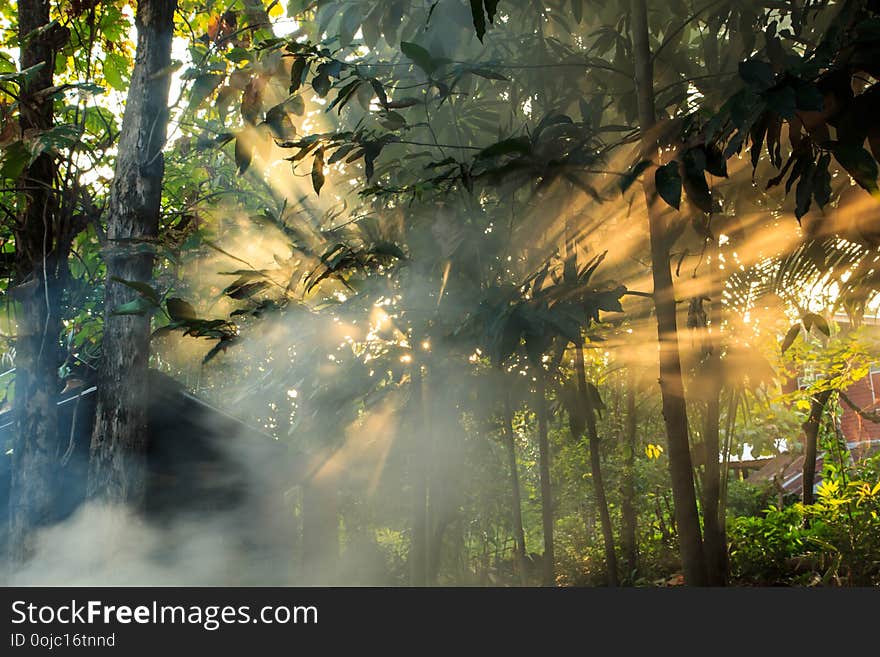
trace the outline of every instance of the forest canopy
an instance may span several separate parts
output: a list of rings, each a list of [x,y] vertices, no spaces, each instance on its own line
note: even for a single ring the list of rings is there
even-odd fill
[[[870,0],[290,0],[0,0],[0,303],[3,477],[9,581],[33,581],[59,540],[85,546],[53,577],[109,581],[226,582],[235,562],[242,582],[407,585],[880,585],[880,296],[880,56],[880,3]],[[156,499],[175,498],[189,479],[207,482],[205,510],[159,522]],[[242,516],[218,508],[230,481],[197,458],[228,458],[243,490],[260,492]],[[202,555],[208,535],[235,541],[233,552]],[[161,565],[160,547],[176,553],[174,565]]]

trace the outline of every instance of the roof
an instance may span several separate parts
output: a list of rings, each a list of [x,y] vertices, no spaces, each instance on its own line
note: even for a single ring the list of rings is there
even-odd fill
[[[750,474],[746,479],[751,482],[764,481],[777,481],[785,493],[800,494],[802,490],[802,483],[804,459],[804,455],[785,452],[768,460],[766,464],[759,470]],[[880,452],[880,440],[872,440],[868,441],[856,441],[847,443],[848,454],[854,462],[861,460]],[[820,483],[826,452],[820,452],[816,459],[816,469],[815,486]]]

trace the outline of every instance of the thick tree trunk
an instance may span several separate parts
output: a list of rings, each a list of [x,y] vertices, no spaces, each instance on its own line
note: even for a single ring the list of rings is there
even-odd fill
[[[626,418],[623,452],[622,502],[621,506],[622,522],[622,546],[623,556],[627,571],[627,577],[634,580],[638,569],[637,534],[637,517],[635,507],[635,488],[634,461],[636,446],[637,425],[636,404],[636,384],[635,367],[629,366],[627,377],[626,402],[625,414]]]
[[[542,586],[555,587],[555,572],[553,503],[550,473],[550,458],[546,396],[545,373],[542,367],[538,366],[536,370],[537,376],[535,407],[538,422],[539,466],[542,509],[542,517],[544,552],[542,560]]]
[[[575,362],[578,388],[586,414],[586,424],[589,443],[592,481],[596,503],[599,513],[604,545],[608,585],[615,588],[619,583],[617,560],[614,545],[613,528],[609,511],[601,467],[601,458],[595,411],[587,390],[582,342],[578,341],[575,345]]]
[[[512,503],[512,518],[515,542],[514,553],[514,558],[520,583],[524,586],[528,583],[526,568],[526,549],[521,506],[521,496],[516,454],[515,441],[513,429],[513,413],[508,392],[505,399],[503,423],[504,431],[504,439],[511,481]]]
[[[55,248],[58,241],[57,219],[58,205],[55,187],[56,165],[50,154],[43,153],[23,171],[17,183],[19,208],[14,229],[16,253],[15,286],[9,292],[17,302],[14,404],[15,432],[9,505],[10,556],[14,564],[26,559],[32,554],[34,530],[52,521],[53,488],[58,460],[57,409],[60,322],[58,269],[66,266],[67,251]],[[20,56],[21,69],[41,67],[22,83],[19,100],[21,134],[28,135],[51,129],[53,122],[52,99],[40,93],[53,85],[54,51],[66,38],[66,28],[46,29],[50,21],[48,0],[20,0],[18,4]]]
[[[727,550],[725,534],[720,515],[720,499],[721,473],[719,464],[720,446],[720,406],[723,381],[722,377],[720,352],[721,348],[719,337],[721,301],[720,290],[714,290],[712,296],[709,332],[707,336],[708,360],[704,367],[708,373],[706,384],[706,411],[703,435],[705,465],[702,490],[703,496],[703,521],[708,584],[712,586],[722,586],[726,585],[727,561]]]
[[[88,493],[112,501],[142,506],[145,492],[145,453],[147,445],[147,373],[149,354],[150,316],[114,315],[113,310],[137,297],[135,292],[115,279],[148,283],[151,279],[158,228],[164,168],[163,154],[168,120],[169,68],[176,0],[139,0],[135,21],[138,35],[136,57],[121,130],[114,182],[110,196],[105,259],[107,270],[104,331],[99,372],[96,420],[92,438]]]
[[[665,214],[658,205],[654,179],[658,149],[651,135],[655,125],[655,114],[652,59],[649,43],[646,0],[632,0],[631,24],[639,115],[642,138],[642,157],[654,163],[643,173],[644,187],[649,222],[654,302],[657,320],[660,357],[660,386],[667,437],[669,464],[682,563],[686,583],[695,586],[707,585],[707,576],[688,435],[688,421],[681,367],[673,280],[670,265],[670,235]]]
[[[831,390],[825,390],[815,394],[811,400],[809,416],[803,425],[804,437],[804,455],[802,493],[802,498],[805,505],[814,504],[814,494],[813,490],[815,481],[818,435],[820,429],[822,416],[824,409],[831,394]]]

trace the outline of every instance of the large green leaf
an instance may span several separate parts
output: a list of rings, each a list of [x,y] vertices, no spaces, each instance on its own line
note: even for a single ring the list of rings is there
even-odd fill
[[[410,42],[401,42],[401,50],[405,56],[411,60],[429,76],[436,70],[438,63],[425,48],[414,43]]]
[[[681,200],[682,180],[679,171],[679,163],[675,160],[657,168],[655,175],[655,184],[659,195],[667,204],[676,209],[679,209]]]
[[[872,193],[878,191],[877,179],[878,175],[878,166],[872,155],[859,144],[842,142],[838,142],[833,147],[832,151],[835,158],[860,186]]]

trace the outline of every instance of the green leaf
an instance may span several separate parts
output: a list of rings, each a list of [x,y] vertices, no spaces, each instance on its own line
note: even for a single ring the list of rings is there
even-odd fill
[[[299,90],[303,81],[304,76],[307,70],[307,62],[306,58],[302,56],[295,57],[295,59],[291,67],[290,83],[289,92],[292,94]]]
[[[804,326],[807,330],[811,329],[808,327],[815,327],[822,333],[827,336],[830,336],[830,328],[824,317],[814,313],[805,313],[802,319]]]
[[[253,155],[253,146],[251,140],[238,137],[235,142],[235,149],[234,153],[235,161],[238,170],[238,174],[241,175],[245,173],[249,167],[251,163]]]
[[[125,91],[128,86],[129,73],[127,60],[124,56],[114,52],[106,53],[103,65],[103,70],[104,78],[110,86],[118,91]]]
[[[470,68],[466,70],[470,73],[487,79],[501,81],[509,81],[509,78],[493,70],[485,68]]]
[[[249,279],[242,277],[234,282],[224,290],[224,294],[231,298],[240,300],[250,297],[269,286],[267,281],[248,282]]]
[[[689,200],[692,204],[704,212],[712,213],[712,200],[705,174],[706,161],[705,152],[698,148],[693,148],[685,152],[683,159],[684,169],[684,176],[683,185]]]
[[[323,172],[324,164],[324,147],[322,146],[316,150],[311,175],[312,182],[315,192],[319,195],[325,181],[325,177]]]
[[[322,98],[326,96],[330,89],[331,85],[331,81],[328,75],[324,74],[320,74],[313,79],[312,86],[318,96]]]
[[[288,111],[298,116],[303,116],[305,112],[305,103],[303,99],[299,94],[290,98],[286,101],[285,105]]]
[[[797,108],[797,99],[795,90],[790,86],[785,86],[775,90],[767,92],[765,96],[767,107],[786,119],[790,119],[794,118]]]
[[[339,90],[336,99],[326,108],[325,112],[330,112],[333,108],[338,106],[338,113],[341,113],[343,108],[357,90],[358,86],[363,82],[359,79],[356,79]]]
[[[643,160],[635,165],[620,178],[619,185],[621,193],[625,193],[645,170],[651,165],[651,162],[647,160]]]
[[[726,160],[722,151],[718,146],[714,145],[709,145],[704,148],[706,159],[706,170],[713,176],[726,178],[728,175]]]
[[[832,153],[838,162],[852,177],[859,186],[872,193],[878,191],[877,179],[878,175],[878,168],[877,163],[868,151],[859,144],[842,142],[837,142],[832,149]]]
[[[662,166],[658,167],[655,173],[655,184],[659,195],[666,203],[677,210],[680,206],[682,185],[682,180],[679,171],[679,163],[675,160]]]
[[[193,306],[184,300],[176,297],[166,299],[166,308],[169,316],[172,320],[179,321],[188,321],[197,319],[197,314]]]
[[[499,0],[483,0],[486,12],[488,18],[490,23],[494,23],[494,18],[497,12],[497,7],[499,3]]]
[[[429,76],[436,70],[437,64],[428,51],[424,48],[412,42],[401,42],[401,50],[404,55],[411,60]]]
[[[526,137],[516,137],[503,140],[484,149],[475,156],[477,160],[486,159],[513,153],[519,153],[523,155],[528,155],[531,151],[531,145],[530,140]]]
[[[799,220],[809,211],[814,193],[814,179],[816,171],[816,165],[810,160],[802,173],[796,189],[796,200],[795,217]]]
[[[486,23],[482,0],[470,0],[470,4],[474,29],[478,39],[482,42],[486,29]]]
[[[583,18],[583,0],[571,0],[571,8],[573,16],[577,24],[580,24]]]
[[[31,161],[31,151],[23,141],[17,141],[4,147],[0,159],[0,177],[13,180],[18,178]]]
[[[388,109],[389,105],[387,95],[382,84],[376,78],[371,78],[369,81],[373,89],[376,94],[379,101],[383,108]]]
[[[772,68],[769,63],[758,60],[749,60],[739,63],[738,70],[740,77],[749,84],[762,89],[766,89],[772,86],[775,81],[775,76]]]
[[[340,22],[339,33],[340,44],[344,47],[350,46],[361,23],[363,13],[362,8],[358,4],[354,4],[344,13]]]
[[[226,351],[234,340],[232,337],[225,337],[220,339],[216,345],[206,354],[202,361],[203,364],[208,363],[222,351]]]
[[[406,259],[406,255],[398,244],[388,241],[377,242],[370,250],[370,254],[377,255],[391,256],[401,260]]]
[[[830,154],[824,153],[817,162],[813,188],[814,199],[821,209],[830,202],[832,192],[831,185],[831,175],[829,170],[830,158]]]
[[[782,342],[781,349],[783,354],[790,348],[794,341],[800,334],[801,326],[800,324],[795,324],[789,329],[784,338]]]
[[[590,404],[593,410],[600,412],[606,408],[602,400],[600,392],[593,382],[587,382],[587,393]]]
[[[217,74],[206,74],[197,76],[194,80],[190,93],[188,109],[192,111],[200,107],[203,103],[223,81],[224,76]]]

